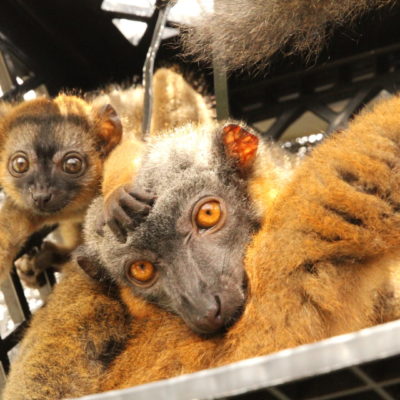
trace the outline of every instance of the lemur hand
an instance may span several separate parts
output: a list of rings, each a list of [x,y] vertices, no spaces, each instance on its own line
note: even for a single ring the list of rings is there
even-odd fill
[[[99,218],[97,231],[101,236],[103,233],[103,227],[106,223],[118,240],[122,243],[126,241],[127,230],[136,228],[146,217],[149,213],[153,205],[156,198],[154,194],[145,190],[136,188],[133,184],[126,184],[116,189],[104,201],[103,215]]]

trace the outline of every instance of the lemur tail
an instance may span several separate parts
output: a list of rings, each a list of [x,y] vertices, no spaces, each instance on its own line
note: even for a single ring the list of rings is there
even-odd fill
[[[301,53],[309,57],[318,53],[334,27],[346,23],[350,23],[367,10],[388,5],[397,0],[217,0],[214,12],[205,13],[194,22],[194,26],[183,33],[183,41],[185,53],[195,57],[197,61],[210,61],[213,57],[219,61],[226,70],[244,69],[258,65],[266,65],[269,58],[280,49],[285,48],[285,54]]]

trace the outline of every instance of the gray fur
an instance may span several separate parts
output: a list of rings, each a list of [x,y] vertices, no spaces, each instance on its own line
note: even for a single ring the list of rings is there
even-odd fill
[[[244,69],[260,63],[265,66],[268,62],[268,58],[279,50],[284,48],[289,53],[302,53],[309,57],[318,53],[332,31],[333,27],[351,23],[360,15],[369,9],[381,7],[392,3],[396,0],[217,0],[214,14],[207,14],[194,21],[193,28],[188,30],[183,36],[183,41],[186,54],[194,56],[199,61],[211,61],[214,56],[226,70]]]
[[[224,325],[229,325],[243,306],[246,294],[243,261],[244,252],[247,244],[258,225],[256,214],[247,194],[247,181],[226,154],[222,144],[220,128],[204,129],[192,127],[184,127],[173,134],[153,139],[144,158],[134,184],[142,189],[151,189],[158,197],[148,217],[133,231],[129,232],[126,244],[117,242],[110,230],[106,228],[102,237],[96,233],[96,218],[102,211],[102,198],[97,199],[89,210],[85,231],[87,256],[98,261],[118,284],[129,285],[134,294],[181,316],[190,327],[200,333],[205,333],[196,321],[205,315],[215,301],[215,296],[221,297]],[[218,196],[226,204],[227,216],[225,225],[218,231],[204,235],[194,232],[192,221],[192,211],[195,204],[205,196]],[[130,284],[125,275],[125,267],[138,260],[147,260],[156,265],[160,275],[156,283],[147,289]]]

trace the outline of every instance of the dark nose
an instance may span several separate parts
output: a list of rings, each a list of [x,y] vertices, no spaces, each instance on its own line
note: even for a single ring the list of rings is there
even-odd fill
[[[46,191],[42,192],[43,191],[39,192],[33,192],[32,194],[32,198],[36,206],[41,209],[46,208],[46,207],[51,199],[52,198],[52,194]]]
[[[220,297],[215,295],[214,301],[208,308],[206,312],[203,316],[197,318],[196,324],[199,329],[204,333],[214,333],[218,331],[223,327],[224,323],[221,313],[222,306]]]

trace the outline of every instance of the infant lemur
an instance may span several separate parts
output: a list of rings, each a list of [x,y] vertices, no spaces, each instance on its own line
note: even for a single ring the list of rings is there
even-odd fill
[[[290,163],[279,149],[268,146],[249,128],[236,122],[189,124],[152,138],[149,143],[122,157],[127,148],[119,145],[107,162],[103,187],[105,202],[99,197],[89,209],[84,230],[85,240],[64,279],[57,286],[46,307],[36,314],[22,344],[18,359],[13,363],[4,399],[58,399],[125,387],[211,367],[348,332],[399,317],[397,284],[400,240],[399,191],[400,98],[395,97],[358,116],[346,131],[334,134],[291,172]]]
[[[67,95],[60,95],[53,100],[41,98],[14,105],[2,105],[0,123],[0,184],[5,193],[5,199],[0,212],[0,280],[8,272],[21,246],[32,233],[45,225],[60,223],[63,228],[68,223],[68,228],[64,229],[64,247],[62,248],[46,243],[38,257],[41,270],[55,263],[62,263],[68,258],[69,250],[80,242],[80,225],[88,205],[99,192],[104,160],[121,139],[122,127],[117,115],[111,106],[94,107],[78,97]],[[26,277],[29,283],[35,283],[29,273]]]

